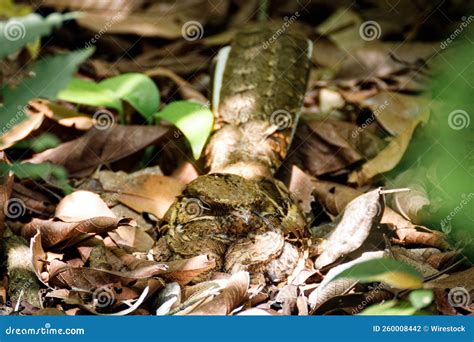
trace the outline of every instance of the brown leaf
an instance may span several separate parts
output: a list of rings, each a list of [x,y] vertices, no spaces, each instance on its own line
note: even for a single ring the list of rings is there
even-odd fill
[[[40,127],[43,122],[44,118],[44,114],[40,114],[32,113],[26,110],[26,118],[22,121],[16,125],[9,129],[4,134],[0,135],[0,150],[4,150],[12,146],[19,141],[27,137],[34,131]]]
[[[183,286],[185,285],[201,274],[209,270],[214,268],[216,264],[214,259],[209,260],[207,255],[201,255],[192,258],[172,261],[167,262],[168,270],[161,276],[170,281],[174,281]]]
[[[79,130],[87,130],[93,127],[95,120],[89,116],[80,113],[73,109],[68,108],[64,106],[54,103],[44,99],[37,99],[29,102],[29,107],[33,110],[55,121],[63,126],[69,127],[73,127]]]
[[[400,134],[411,127],[413,121],[426,110],[428,102],[427,99],[420,96],[411,96],[393,92],[382,91],[374,96],[364,100],[361,104],[370,108],[372,111],[375,118],[387,132],[395,136]]]
[[[301,169],[294,165],[291,172],[291,177],[288,188],[291,193],[295,196],[302,209],[305,214],[311,212],[311,204],[314,199],[313,194],[313,189],[312,178],[304,173]]]
[[[129,269],[135,269],[138,267],[152,266],[156,264],[163,264],[167,266],[167,270],[160,276],[171,282],[176,282],[182,286],[187,284],[199,275],[215,267],[215,260],[209,260],[208,255],[201,255],[187,259],[183,259],[160,263],[154,261],[139,259],[120,250],[113,251]]]
[[[466,270],[448,275],[444,275],[438,278],[425,283],[426,286],[430,288],[440,288],[444,289],[458,287],[463,287],[469,291],[474,290],[474,267],[471,267]]]
[[[136,227],[128,226],[121,226],[114,230],[108,233],[108,234],[117,245],[127,251],[132,252],[147,252],[154,246],[155,240],[149,235]]]
[[[14,175],[10,172],[0,176],[0,237],[4,238],[3,237],[5,226],[5,221],[6,213],[8,213],[8,207],[11,202],[9,202],[11,196],[14,183]],[[4,152],[0,152],[0,163],[8,162]]]
[[[41,236],[43,247],[50,248],[59,244],[60,243],[66,244],[68,246],[72,245],[94,234],[102,234],[114,230],[120,224],[127,223],[124,221],[119,221],[118,219],[109,217],[96,217],[78,222],[66,222],[50,220],[43,220],[35,218],[30,222],[24,225],[21,229],[21,234],[24,238],[28,239],[36,235],[37,230],[41,232]]]
[[[158,126],[132,126],[114,125],[105,130],[99,129],[90,129],[84,136],[62,144],[55,148],[47,150],[34,156],[29,162],[35,163],[50,162],[54,164],[64,166],[69,172],[71,176],[83,176],[91,174],[97,166],[114,162],[134,153],[156,142],[165,135],[168,129]]]
[[[358,196],[362,194],[362,192],[353,188],[337,183],[326,181],[322,181],[318,179],[313,178],[312,182],[313,186],[313,192],[316,197],[320,203],[331,215],[336,216],[344,210],[348,203]]]
[[[399,162],[403,156],[410,142],[415,129],[418,125],[420,123],[427,120],[429,112],[427,110],[415,120],[412,121],[410,126],[397,136],[391,140],[388,146],[384,149],[375,157],[364,164],[360,170],[354,171],[349,175],[348,181],[351,183],[356,183],[360,185],[365,184],[371,179],[377,175],[392,170]]]
[[[176,196],[180,194],[184,188],[184,184],[170,177],[151,174],[144,174],[133,177],[129,177],[128,182],[124,184],[119,189],[107,189],[116,191],[120,194],[116,197],[120,202],[140,213],[145,212],[151,213],[161,219],[174,201]]]
[[[54,216],[55,206],[49,198],[42,192],[38,189],[33,190],[25,186],[20,183],[13,183],[13,192],[12,197],[18,198],[22,200],[25,204],[26,208],[31,211],[40,216],[49,217]]]
[[[315,260],[315,267],[319,269],[335,261],[340,257],[345,255],[359,248],[369,235],[370,231],[375,225],[379,223],[384,210],[384,200],[379,188],[358,197],[350,202],[344,210],[339,220],[335,229],[330,235],[323,245],[324,252]]]
[[[387,207],[381,219],[381,223],[390,225],[394,228],[397,239],[397,243],[405,245],[423,245],[438,248],[444,250],[449,248],[449,244],[444,233],[437,231],[431,230],[423,226],[416,225],[407,220],[396,212]]]
[[[416,168],[409,169],[404,172],[399,174],[391,183],[391,187],[396,188],[400,188],[405,187],[411,190],[407,192],[399,192],[391,195],[389,202],[393,208],[405,218],[415,223],[420,223],[427,208],[431,203],[426,185],[424,181],[423,175],[426,175],[427,171],[424,167],[418,167]]]
[[[189,313],[192,315],[227,315],[245,300],[249,297],[247,291],[250,284],[250,278],[248,272],[239,272],[231,276],[227,284],[220,294],[210,301],[201,305]]]
[[[178,7],[166,2],[153,2],[149,4],[143,0],[135,1],[112,0],[100,1],[99,3],[82,0],[76,1],[48,0],[43,3],[58,9],[77,9],[87,14],[83,17],[79,17],[78,21],[80,25],[96,32],[101,32],[107,26],[107,33],[126,34],[135,34],[146,37],[160,37],[168,39],[182,38],[182,25],[191,20],[197,21],[204,25],[209,18],[222,16],[227,11],[228,1],[214,1],[200,0],[180,3]]]
[[[374,156],[384,147],[384,143],[377,137],[366,130],[358,134],[358,126],[354,124],[346,122],[332,120],[324,121],[313,120],[306,123],[309,130],[302,128],[297,133],[297,138],[304,142],[298,152],[302,157],[305,168],[309,170],[311,174],[316,176],[343,169],[364,158],[370,158]]]
[[[55,217],[64,222],[77,222],[98,217],[108,217],[116,219],[115,215],[98,195],[89,191],[82,191],[76,191],[64,197],[59,203],[56,208]]]

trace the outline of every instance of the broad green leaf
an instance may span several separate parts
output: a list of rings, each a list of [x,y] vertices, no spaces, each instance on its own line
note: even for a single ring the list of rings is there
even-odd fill
[[[65,88],[70,81],[73,74],[77,71],[78,65],[85,61],[93,52],[93,48],[75,51],[70,53],[45,58],[36,62],[31,70],[32,78],[24,79],[14,90],[4,85],[1,89],[4,96],[4,105],[0,107],[0,127],[11,127],[23,121],[26,117],[24,108],[31,99],[38,98],[44,98],[55,99],[59,91]]]
[[[78,17],[78,13],[68,13],[64,14],[56,13],[49,14],[46,18],[34,13],[19,17],[13,17],[6,21],[0,21],[0,59],[1,59],[21,49],[29,43],[32,43],[39,38],[51,34],[53,28],[59,27],[64,21]]]
[[[386,283],[391,286],[401,289],[416,289],[422,287],[423,282],[423,278],[419,272],[411,266],[397,260],[388,258],[382,258],[380,259],[375,259],[356,264],[337,275],[333,280],[344,278],[357,280],[363,282],[369,282],[378,281]]]
[[[359,315],[413,315],[417,313],[417,308],[413,307],[407,302],[402,302],[398,303],[396,300],[391,300],[386,302],[373,305],[369,307],[362,311]]]
[[[188,140],[191,146],[195,160],[198,159],[207,140],[211,132],[213,125],[213,113],[205,106],[197,103],[186,101],[176,101],[165,107],[163,111],[162,111],[154,115],[158,118],[164,119],[172,123],[181,130]]]
[[[409,295],[409,300],[413,307],[418,308],[416,309],[421,309],[431,304],[434,298],[433,292],[430,290],[426,290],[422,289],[420,290],[412,291]]]
[[[58,99],[74,103],[96,106],[100,106],[113,108],[122,113],[122,104],[120,98],[112,91],[92,81],[77,79],[73,79],[64,90],[58,93]]]
[[[136,109],[148,122],[152,122],[153,115],[156,111],[160,102],[160,98],[159,91],[152,79],[143,74],[137,73],[129,73],[106,79],[99,83],[101,87],[106,88],[112,91],[120,98],[126,101]]]

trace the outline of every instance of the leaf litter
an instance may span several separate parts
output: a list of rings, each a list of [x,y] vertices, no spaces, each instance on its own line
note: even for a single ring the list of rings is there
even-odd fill
[[[35,313],[117,315],[139,314],[162,315],[273,315],[417,313],[472,314],[472,302],[452,303],[451,290],[461,288],[473,299],[474,280],[461,246],[429,219],[438,202],[424,177],[430,165],[404,167],[411,146],[431,118],[428,100],[418,94],[424,88],[435,44],[421,40],[407,42],[398,48],[384,37],[418,35],[415,21],[412,33],[405,32],[389,18],[381,19],[383,38],[372,43],[359,38],[358,26],[372,9],[346,12],[347,27],[337,28],[339,11],[317,25],[303,20],[299,23],[320,46],[312,52],[313,66],[300,123],[290,153],[278,177],[286,183],[308,220],[307,234],[298,240],[298,261],[292,275],[277,277],[275,283],[255,283],[252,273],[242,271],[231,274],[212,271],[218,261],[206,254],[161,262],[170,253],[163,245],[161,223],[170,207],[185,185],[206,171],[200,157],[213,125],[212,113],[206,105],[210,99],[210,67],[215,47],[223,47],[258,6],[257,1],[241,2],[225,1],[204,11],[207,1],[188,1],[168,13],[165,5],[138,1],[124,5],[119,1],[100,3],[47,0],[41,5],[58,10],[82,8],[87,16],[78,19],[79,26],[95,33],[112,20],[95,54],[79,67],[76,77],[93,80],[97,84],[120,74],[142,72],[159,88],[159,97],[148,103],[134,93],[123,107],[70,102],[57,99],[58,88],[50,89],[54,94],[38,92],[25,109],[25,119],[1,136],[2,164],[11,165],[10,158],[20,165],[50,163],[66,169],[72,191],[64,191],[47,177],[24,179],[9,172],[2,175],[0,204],[9,210],[12,203],[19,203],[20,213],[1,210],[0,223],[6,254],[5,282],[0,295],[18,306],[1,308],[5,312]],[[60,132],[60,145],[38,153],[29,149],[20,157],[18,143],[49,131]],[[131,58],[105,57],[108,39],[117,39],[126,46],[134,46],[137,35],[145,37]],[[205,27],[206,37],[195,41],[183,39],[182,26],[193,19]],[[105,130],[96,113],[105,113]],[[75,72],[76,64],[64,76],[65,81]],[[120,9],[120,16],[113,18],[106,14]],[[80,40],[91,33],[80,28]],[[236,6],[237,12],[229,16],[229,6]],[[79,56],[86,58],[93,52],[82,51]],[[52,66],[39,64],[40,72]],[[199,115],[207,117],[195,126]],[[34,78],[27,82],[37,88]],[[194,113],[186,116],[188,106]],[[408,187],[411,191],[393,191]],[[154,120],[157,124],[143,125]]]

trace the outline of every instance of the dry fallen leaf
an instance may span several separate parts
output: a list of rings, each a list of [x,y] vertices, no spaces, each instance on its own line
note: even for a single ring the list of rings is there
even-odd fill
[[[315,267],[319,269],[335,261],[342,256],[354,251],[359,248],[369,235],[371,229],[380,222],[384,209],[384,200],[380,188],[378,188],[358,197],[350,202],[344,210],[339,220],[335,229],[324,243],[322,247],[324,251],[315,261]]]
[[[374,114],[373,115],[375,118],[386,131],[395,136],[400,134],[411,127],[413,121],[417,120],[418,116],[427,111],[428,100],[419,96],[411,96],[393,92],[380,92],[374,96],[364,100],[361,104],[370,108]]]
[[[222,292],[210,301],[198,307],[189,313],[191,315],[226,315],[230,313],[248,297],[247,291],[250,283],[250,278],[248,272],[238,272],[231,277]]]
[[[88,191],[84,191],[76,191],[64,197],[59,203],[56,208],[55,217],[64,222],[77,222],[98,217],[108,217],[116,219],[115,214],[111,211],[103,200],[96,194]]]
[[[377,175],[384,173],[393,169],[399,162],[403,156],[409,144],[416,127],[422,122],[426,122],[429,113],[427,110],[415,120],[412,121],[410,126],[397,136],[391,140],[388,146],[384,149],[375,157],[364,164],[360,170],[353,171],[349,176],[348,182],[352,183],[356,183],[360,185],[365,184],[371,179]]]
[[[51,220],[43,220],[35,218],[30,222],[22,226],[21,231],[21,235],[28,239],[36,235],[37,230],[41,232],[41,237],[42,243],[45,248],[49,248],[54,247],[61,243],[62,247],[73,245],[82,240],[90,236],[97,234],[103,234],[116,229],[119,225],[128,223],[128,220],[120,220],[110,217],[96,217],[76,222],[66,222]]]
[[[63,166],[68,170],[71,176],[83,176],[91,174],[97,166],[114,162],[134,153],[156,142],[161,138],[163,138],[168,129],[158,126],[133,126],[113,125],[106,129],[90,129],[84,136],[62,144],[55,148],[47,150],[34,156],[34,157],[27,162],[36,163],[41,163],[49,161],[54,164]]]
[[[348,122],[329,120],[323,121],[313,120],[306,122],[306,126],[302,126],[297,133],[297,140],[302,140],[302,145],[295,143],[299,146],[298,153],[302,157],[305,168],[310,171],[311,175],[318,176],[330,172],[341,170],[361,160],[374,157],[378,152],[382,150],[385,144],[382,140],[367,130],[358,133],[358,126]]]
[[[423,179],[422,175],[426,174],[427,170],[421,166],[415,169],[411,168],[399,174],[390,184],[392,187],[397,188],[405,187],[411,190],[408,192],[402,192],[391,194],[389,202],[393,208],[405,218],[414,223],[421,223],[424,214],[431,202],[429,198],[427,187]]]
[[[154,246],[155,240],[149,235],[140,229],[136,227],[130,226],[121,226],[116,229],[108,233],[112,240],[120,247],[127,251],[132,252],[147,252]]]
[[[144,174],[128,178],[128,182],[117,189],[106,189],[117,191],[118,193],[117,199],[122,203],[136,211],[141,213],[145,212],[150,213],[161,219],[174,201],[176,196],[180,194],[184,188],[184,184],[170,177],[151,174]]]

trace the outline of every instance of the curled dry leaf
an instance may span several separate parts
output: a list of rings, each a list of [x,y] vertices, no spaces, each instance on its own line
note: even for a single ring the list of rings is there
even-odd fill
[[[244,302],[248,297],[248,290],[250,283],[250,278],[248,272],[238,272],[231,277],[222,292],[210,301],[199,306],[189,313],[192,315],[226,315],[230,313],[238,306]]]
[[[53,287],[82,289],[83,290],[92,291],[99,287],[117,283],[127,286],[132,284],[139,279],[145,279],[159,275],[168,268],[163,264],[157,264],[139,268],[133,270],[120,272],[84,267],[74,267],[58,260],[53,260],[47,269],[49,276],[48,284]]]
[[[164,263],[168,266],[168,270],[161,276],[169,281],[174,281],[183,286],[185,285],[201,274],[209,270],[214,268],[216,265],[215,260],[209,259],[207,255],[201,255],[192,258],[172,261]]]
[[[301,156],[305,168],[310,171],[311,175],[316,176],[331,172],[341,170],[365,158],[369,159],[375,156],[384,147],[385,143],[376,136],[366,130],[357,135],[358,126],[351,123],[339,121],[324,121],[312,120],[301,126],[296,134],[296,146],[300,146],[297,153]]]
[[[335,261],[339,258],[359,248],[369,235],[371,229],[380,222],[384,209],[384,200],[381,194],[381,189],[379,188],[358,197],[350,202],[344,210],[339,219],[335,229],[323,244],[323,253],[315,260],[315,267],[319,269]]]
[[[134,177],[129,177],[128,182],[124,184],[118,189],[112,189],[118,192],[117,199],[122,203],[140,213],[146,212],[151,213],[161,219],[174,201],[176,196],[180,194],[184,188],[184,184],[170,177],[151,174],[142,174]]]
[[[111,127],[102,127],[89,130],[86,134],[79,138],[62,144],[53,149],[49,149],[36,155],[27,162],[38,163],[48,162],[65,167],[69,172],[71,176],[85,176],[91,174],[97,166],[114,162],[132,154],[154,143],[163,138],[168,129],[158,126],[136,126],[112,125],[113,120],[110,116],[111,123]]]
[[[66,222],[51,220],[43,220],[35,218],[30,222],[22,226],[20,233],[24,238],[28,239],[36,235],[37,231],[41,231],[41,237],[42,243],[45,248],[57,247],[61,243],[61,247],[70,246],[86,238],[96,234],[104,234],[117,228],[119,225],[128,223],[127,220],[119,220],[115,218],[107,217],[95,217],[93,218],[77,222]]]
[[[304,213],[308,213],[311,212],[311,204],[314,199],[313,195],[313,191],[312,178],[306,174],[299,168],[297,166],[293,166],[291,174],[291,177],[288,188],[289,190],[295,197],[303,210]]]
[[[450,245],[447,241],[445,234],[439,231],[431,230],[423,226],[416,225],[407,220],[393,210],[385,210],[381,223],[388,224],[394,228],[396,237],[395,242],[404,245],[421,245],[433,247],[443,250],[449,249]]]
[[[26,112],[27,117],[22,121],[18,124],[14,126],[5,133],[0,136],[0,150],[4,150],[12,146],[19,141],[20,141],[27,137],[34,131],[40,127],[43,122],[44,118],[44,114],[30,113],[27,110]]]
[[[169,313],[171,309],[176,308],[180,304],[181,300],[181,289],[178,283],[172,282],[165,285],[165,286],[158,294],[156,301],[157,306],[156,313],[157,316],[165,315]]]
[[[111,211],[103,200],[96,194],[89,191],[82,191],[76,191],[64,197],[59,203],[56,208],[55,217],[64,222],[77,222],[98,217],[105,217],[116,218],[115,214]]]
[[[430,113],[426,111],[418,116],[417,119],[412,121],[410,126],[409,126],[397,136],[390,141],[389,145],[376,156],[364,164],[360,170],[353,171],[349,176],[348,182],[352,183],[356,183],[360,185],[365,184],[371,179],[377,175],[384,173],[391,170],[400,162],[411,140],[413,134],[417,126],[422,122],[426,122]]]
[[[137,227],[129,226],[121,226],[116,229],[108,233],[111,239],[121,248],[127,251],[132,252],[148,252],[153,246],[155,242],[153,238],[145,232]]]
[[[312,181],[313,188],[313,192],[315,196],[319,201],[321,205],[325,208],[327,212],[334,216],[336,216],[344,210],[348,203],[358,196],[361,195],[361,191],[355,189],[347,186],[332,182],[326,181],[322,181],[318,179],[313,178]]]
[[[376,119],[386,131],[395,136],[400,134],[411,127],[413,121],[416,121],[418,116],[424,111],[426,111],[428,101],[422,97],[405,95],[399,93],[383,91],[374,96],[364,100],[361,104],[370,108],[374,114]]]
[[[29,102],[30,108],[38,113],[43,115],[53,120],[59,124],[63,126],[69,127],[73,127],[79,130],[87,130],[93,127],[94,123],[95,123],[94,119],[89,116],[85,115],[74,110],[49,101],[44,99],[37,99]]]
[[[393,208],[405,218],[415,223],[420,223],[423,214],[426,209],[431,203],[428,193],[427,188],[422,176],[426,174],[427,170],[422,167],[410,169],[398,175],[392,183],[392,187],[406,187],[411,190],[408,192],[398,192],[390,196],[389,202]]]
[[[425,284],[427,288],[452,289],[458,287],[462,287],[468,291],[474,291],[474,267],[471,267],[466,270],[447,275],[443,275],[433,280],[429,281]]]
[[[424,245],[439,248],[444,250],[450,247],[446,240],[446,236],[441,232],[429,229],[423,226],[416,225],[411,222],[390,208],[385,206],[380,223],[389,225],[395,232],[397,238],[394,242],[406,245]],[[360,191],[350,187],[336,183],[313,179],[314,193],[323,206],[333,215],[338,215],[347,204],[353,199],[360,195]]]
[[[129,269],[135,269],[138,267],[146,267],[156,265],[166,265],[167,267],[166,272],[160,275],[168,281],[177,282],[179,285],[184,286],[199,275],[215,267],[215,262],[213,259],[209,259],[207,255],[200,255],[192,258],[176,260],[162,263],[159,263],[155,261],[139,259],[121,250],[115,250],[114,252]]]

